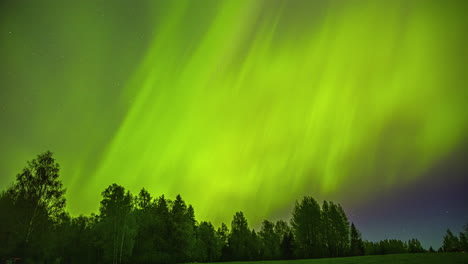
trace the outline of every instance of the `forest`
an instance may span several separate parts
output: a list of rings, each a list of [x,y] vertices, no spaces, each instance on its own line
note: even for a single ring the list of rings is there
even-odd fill
[[[234,212],[231,224],[222,223],[217,229],[208,221],[197,221],[194,208],[178,195],[172,200],[163,195],[156,197],[143,188],[138,194],[134,194],[117,184],[111,184],[103,191],[98,214],[71,216],[66,210],[65,189],[60,179],[60,167],[49,150],[28,162],[26,167],[17,175],[14,183],[0,194],[0,263],[13,257],[23,259],[27,263],[171,263],[259,260],[279,260],[407,253],[436,252],[432,247],[426,250],[416,238],[406,241],[391,239],[375,242],[363,241],[360,232],[354,224],[350,223],[343,208],[338,204],[325,200],[321,205],[312,197],[307,196],[295,202],[290,221],[279,220],[275,222],[267,220],[263,221],[259,231],[251,228],[243,212]],[[439,252],[468,252],[468,224],[458,236],[448,229]]]

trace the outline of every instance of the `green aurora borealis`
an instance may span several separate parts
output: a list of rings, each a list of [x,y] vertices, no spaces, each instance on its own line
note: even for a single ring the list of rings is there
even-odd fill
[[[1,135],[0,188],[6,188],[29,159],[50,148],[62,166],[62,179],[67,189],[68,209],[72,214],[89,213],[98,209],[101,191],[114,181],[137,193],[143,186],[156,196],[164,193],[171,198],[180,193],[185,200],[194,205],[198,219],[229,222],[235,211],[242,210],[254,224],[267,217],[278,217],[303,195],[350,204],[356,204],[403,185],[417,184],[432,167],[467,143],[468,127],[467,102],[467,9],[464,1],[247,1],[86,1],[32,1],[28,4],[4,0],[0,18],[0,105]]]

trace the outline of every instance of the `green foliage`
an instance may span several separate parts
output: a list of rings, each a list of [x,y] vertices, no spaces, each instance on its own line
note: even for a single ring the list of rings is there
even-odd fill
[[[66,190],[63,187],[63,185],[59,179],[60,166],[53,157],[53,153],[47,150],[28,163],[21,173],[17,174],[16,178],[16,182],[12,188],[8,189],[9,195],[16,201],[24,201],[30,203],[33,209],[31,218],[34,222],[36,215],[36,213],[39,208],[43,209],[48,216],[52,219],[59,217],[63,212],[66,201],[64,195]],[[32,233],[32,230],[27,231]]]
[[[400,240],[392,239],[388,239],[378,242],[374,242],[364,241],[365,254],[368,255],[377,255],[394,254],[398,254],[407,253],[408,251],[408,247],[406,243]]]
[[[316,201],[311,197],[305,196],[301,202],[296,202],[293,212],[291,223],[293,228],[297,244],[297,253],[299,258],[307,258],[320,257],[321,237],[321,214],[320,207]]]
[[[459,236],[459,248],[461,251],[468,252],[468,246],[467,235],[466,237],[465,233],[461,232]]]
[[[64,214],[64,209],[66,201],[64,196],[65,190],[59,178],[60,167],[53,157],[52,152],[48,151],[38,155],[35,159],[28,162],[26,166],[21,173],[17,174],[15,183],[3,193],[0,198],[0,204],[2,212],[10,212],[1,217],[2,222],[0,230],[2,237],[0,244],[4,246],[0,252],[3,256],[11,254],[24,256],[31,261],[42,259],[51,259],[55,248],[54,244],[55,238],[55,227],[59,222],[60,217]],[[3,235],[7,238],[3,240]]]
[[[324,256],[334,257],[347,255],[349,248],[349,223],[345,214],[343,210],[340,205],[337,205],[332,202],[328,203],[328,211],[327,209],[326,202],[324,202],[322,213],[322,225],[327,233],[322,232],[321,237],[324,245],[326,245],[326,253]]]
[[[275,234],[277,235],[281,242],[283,240],[284,236],[290,233],[291,232],[291,228],[286,221],[280,220],[279,220],[275,223],[274,230]]]
[[[210,222],[203,221],[198,224],[193,206],[186,204],[179,194],[172,202],[163,196],[155,198],[143,188],[136,197],[120,185],[112,184],[103,191],[98,215],[71,217],[64,211],[65,200],[63,196],[65,191],[59,179],[59,166],[52,157],[52,153],[46,152],[33,159],[18,177],[12,187],[0,194],[0,259],[12,256],[23,256],[29,262],[66,263],[172,263],[247,260],[266,260],[364,255],[414,253],[426,252],[417,239],[411,239],[407,243],[395,239],[376,242],[362,241],[361,235],[354,224],[349,225],[345,212],[340,205],[325,201],[322,207],[311,197],[305,197],[295,204],[290,226],[287,222],[280,220],[275,223],[267,220],[263,221],[259,232],[249,228],[248,221],[242,212],[236,212],[233,218],[230,231],[224,223],[216,230]],[[444,238],[444,246],[438,251],[453,252],[467,250],[468,224],[457,238],[449,229]],[[430,247],[429,252],[435,251]]]
[[[424,253],[425,251],[420,242],[418,239],[412,239],[407,242],[408,249],[408,253]]]
[[[135,241],[132,255],[133,257],[133,261],[137,263],[148,263],[153,262],[157,259],[155,239],[157,232],[161,227],[157,225],[160,223],[156,208],[157,204],[148,192],[144,189],[142,189],[136,199],[136,203],[135,214],[138,230],[135,237]]]
[[[203,262],[212,262],[220,260],[221,254],[221,249],[223,245],[221,240],[217,235],[213,226],[210,222],[206,222],[202,221],[197,229],[196,236],[196,250],[197,254],[195,260]]]
[[[294,236],[291,230],[290,232],[284,235],[280,245],[281,255],[281,259],[287,259],[285,260],[292,259],[296,256],[294,254],[296,246]]]
[[[455,236],[451,231],[450,229],[447,229],[446,233],[443,240],[443,245],[439,250],[439,251],[444,252],[468,252],[468,222],[463,228],[462,232],[459,233],[459,237]]]
[[[93,215],[89,217],[83,216],[82,215],[72,219],[69,215],[64,215],[61,222],[57,227],[57,234],[58,234],[56,243],[59,245],[57,249],[59,253],[58,258],[60,262],[73,264],[84,263],[91,263],[96,261],[98,252],[96,249],[100,243],[98,243],[99,237],[95,227],[98,221],[97,216]]]
[[[260,249],[261,251],[261,244],[260,239],[255,230],[253,230],[251,231],[251,235],[247,240],[248,252],[249,256],[248,259],[251,260],[258,260],[262,259]]]
[[[232,260],[246,260],[250,259],[250,255],[249,240],[251,237],[251,231],[249,230],[248,223],[242,212],[236,212],[233,218],[231,225],[231,232],[228,239],[228,243],[231,255]]]
[[[360,256],[365,254],[364,244],[362,240],[361,233],[357,229],[354,224],[353,222],[351,225],[351,249],[350,255],[353,256]]]
[[[143,188],[140,192],[138,196],[136,198],[136,209],[142,211],[146,211],[151,209],[153,205],[153,198],[149,192],[145,189]]]
[[[101,202],[100,213],[100,220],[97,227],[98,233],[103,240],[102,246],[104,254],[104,258],[107,262],[118,263],[126,262],[131,255],[134,243],[134,240],[137,227],[133,213],[133,196],[121,186],[116,184],[112,184],[102,193],[103,199]]]
[[[348,220],[344,211],[341,206],[330,202],[324,202],[321,209],[318,203],[311,197],[305,197],[301,202],[297,202],[293,210],[293,214],[291,222],[296,240],[296,255],[301,258],[326,257],[330,257],[345,256],[349,254],[350,248],[350,229]]]
[[[170,213],[170,227],[171,233],[169,243],[170,248],[173,250],[173,255],[175,262],[181,262],[188,261],[192,259],[192,243],[195,243],[194,225],[195,223],[193,208],[190,206],[188,209],[186,204],[183,200],[179,194],[177,196],[173,203]]]
[[[350,246],[350,227],[348,219],[344,211],[341,206],[342,205],[337,204],[336,207],[337,212],[336,213],[333,217],[334,226],[336,227],[338,235],[337,238],[338,249],[337,256],[345,256],[349,254]],[[334,204],[331,201],[330,204]]]
[[[222,222],[221,227],[219,227],[216,233],[217,236],[221,244],[221,259],[222,261],[226,261],[229,260],[231,255],[229,245],[229,230],[226,224]]]
[[[0,193],[0,207],[1,211],[0,216],[0,237],[4,239],[0,239],[0,256],[7,256],[11,254],[18,255],[18,248],[20,244],[24,239],[25,235],[23,226],[26,224],[21,221],[24,210],[17,210],[20,209],[15,207],[15,203],[11,196],[4,192]]]
[[[262,259],[267,260],[271,260],[280,258],[280,239],[279,235],[275,230],[275,224],[265,219],[262,223],[261,229],[259,233],[261,243],[261,247],[260,251],[261,253]]]
[[[446,234],[444,237],[443,244],[443,248],[444,252],[456,252],[460,251],[460,242],[458,238],[452,233],[450,229],[447,229]]]
[[[462,232],[460,232],[459,239],[460,245],[460,249],[465,252],[468,252],[468,222],[464,227]]]

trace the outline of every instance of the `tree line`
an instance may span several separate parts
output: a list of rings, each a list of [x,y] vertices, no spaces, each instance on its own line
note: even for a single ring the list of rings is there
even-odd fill
[[[446,233],[443,240],[443,246],[438,250],[441,252],[468,252],[468,222],[463,228],[462,232],[460,232],[458,237],[452,233],[451,229],[447,229]]]
[[[65,210],[65,190],[59,178],[60,167],[50,151],[37,155],[17,176],[13,185],[0,194],[0,258],[20,257],[36,263],[169,263],[289,259],[355,256],[369,254],[416,253],[425,251],[416,238],[406,242],[398,240],[387,240],[376,242],[363,241],[360,233],[354,224],[350,223],[342,207],[338,204],[325,201],[320,205],[314,198],[307,196],[295,203],[290,222],[280,220],[275,222],[264,220],[258,232],[251,228],[243,212],[236,212],[229,226],[223,222],[217,229],[209,222],[196,220],[194,208],[185,202],[179,194],[172,200],[164,196],[154,197],[144,188],[136,196],[122,186],[113,183],[103,191],[98,215],[71,217]],[[461,246],[445,246],[445,240],[452,241],[451,237],[444,240],[444,250],[450,251]],[[463,242],[466,247],[466,235]]]

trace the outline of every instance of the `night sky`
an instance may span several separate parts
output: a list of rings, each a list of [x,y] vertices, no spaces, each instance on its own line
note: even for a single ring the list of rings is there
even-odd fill
[[[116,182],[136,193],[144,186],[155,196],[164,194],[172,199],[178,193],[195,208],[198,220],[210,220],[216,225],[230,222],[235,211],[243,210],[252,226],[258,227],[262,219],[288,219],[295,200],[309,194],[320,202],[325,199],[342,204],[350,218],[369,240],[419,238],[424,246],[440,247],[446,227],[458,232],[468,220],[467,192],[468,182],[468,48],[468,5],[463,1],[440,0],[322,1],[238,0],[224,1],[27,1],[1,0],[0,5],[0,190],[8,187],[29,159],[46,150],[51,150],[62,167],[61,179],[67,188],[67,208],[73,216],[97,211],[101,192],[110,184]]]

